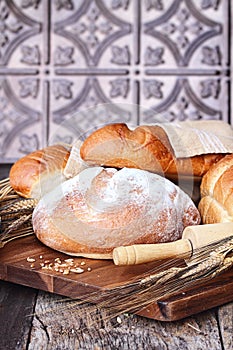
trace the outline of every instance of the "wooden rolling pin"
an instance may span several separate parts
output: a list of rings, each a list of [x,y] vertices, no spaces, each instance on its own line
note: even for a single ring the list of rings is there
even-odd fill
[[[173,242],[153,244],[142,244],[118,247],[113,250],[113,260],[115,265],[134,265],[163,259],[174,258],[190,259],[193,255],[195,249],[200,248],[230,236],[233,238],[233,222],[229,222],[225,223],[211,224],[193,226],[189,226],[185,228],[182,235],[182,239]]]

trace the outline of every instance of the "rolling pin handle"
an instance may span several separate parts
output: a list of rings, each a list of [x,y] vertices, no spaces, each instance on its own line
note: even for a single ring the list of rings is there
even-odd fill
[[[113,252],[113,256],[114,264],[117,265],[135,265],[137,262],[135,246],[133,245],[131,246],[122,246],[114,249]]]
[[[114,264],[119,266],[124,265],[133,265],[151,262],[152,261],[165,259],[172,258],[190,258],[192,254],[192,246],[189,239],[183,239],[177,241],[168,243],[148,244],[141,244],[129,246],[124,246],[118,247],[113,250],[113,258]]]
[[[195,250],[222,239],[233,236],[233,222],[228,222],[226,223],[210,224],[189,226],[184,229],[182,239],[169,243],[147,244],[141,244],[129,246],[124,246],[113,249],[113,258],[115,265],[132,265],[150,262],[152,261],[172,258],[195,259]]]

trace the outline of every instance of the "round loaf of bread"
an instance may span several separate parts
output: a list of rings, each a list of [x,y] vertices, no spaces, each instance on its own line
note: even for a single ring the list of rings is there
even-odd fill
[[[202,180],[200,190],[201,195],[201,199],[198,207],[202,218],[202,223],[207,224],[225,222],[229,222],[233,221],[233,154],[227,155],[217,163],[211,167],[209,171],[205,175]]]
[[[92,167],[84,170],[76,176],[65,182],[43,197],[34,210],[32,219],[34,231],[39,240],[51,248],[72,255],[105,259],[112,258],[112,252],[115,247],[125,245],[167,242],[181,238],[183,230],[186,226],[200,224],[199,212],[188,195],[170,181],[156,174],[137,169],[124,168],[120,170],[113,168]]]
[[[18,160],[12,167],[9,175],[11,187],[22,197],[29,198],[40,199],[42,195],[48,192],[65,180],[63,172],[70,154],[70,151],[64,145],[53,145],[40,150],[38,150],[27,155]]]

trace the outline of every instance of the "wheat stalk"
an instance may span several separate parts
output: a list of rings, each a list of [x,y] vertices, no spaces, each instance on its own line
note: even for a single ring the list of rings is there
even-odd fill
[[[26,229],[31,226],[31,223],[32,213],[28,213],[30,214],[24,214],[14,218],[10,220],[6,220],[6,222],[2,221],[1,222],[0,246],[1,247],[5,246],[5,244],[11,241],[14,239],[23,237],[25,234],[24,229]],[[30,231],[30,234],[33,234],[33,231],[31,227]],[[29,234],[29,230],[27,233]]]
[[[2,189],[1,188],[0,200],[4,199],[6,196],[12,192],[12,190],[11,186],[7,185]]]
[[[4,235],[2,236],[7,235],[13,231],[15,231],[20,227],[31,219],[32,215],[31,213],[27,215],[22,215],[18,218],[13,221],[5,230],[3,234]]]
[[[11,179],[7,178],[0,181],[0,205],[6,201],[12,200],[17,198],[20,196],[18,196],[10,185],[10,180]]]
[[[0,181],[0,188],[5,186],[5,184],[10,184],[10,180],[9,177],[1,180]]]
[[[13,240],[20,238],[22,238],[33,234],[33,230],[32,226],[28,226],[21,229],[19,229],[15,232],[13,232],[10,234],[6,235],[0,239],[0,248],[3,248],[5,245]]]
[[[13,202],[7,204],[1,208],[0,209],[0,215],[2,216],[16,214],[22,214],[22,212],[29,211],[30,211],[34,208],[37,203],[37,200],[33,199],[20,199]]]
[[[31,225],[31,221],[32,213],[37,201],[33,199],[25,199],[19,196],[13,189],[10,185],[9,177],[0,181],[0,247],[4,247],[6,244],[14,239],[25,237],[26,235],[33,234],[33,230]]]

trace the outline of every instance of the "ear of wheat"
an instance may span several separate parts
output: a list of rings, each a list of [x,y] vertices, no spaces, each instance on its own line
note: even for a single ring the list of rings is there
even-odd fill
[[[15,193],[10,184],[9,178],[0,181],[0,248],[5,246],[5,244],[15,239],[23,237],[27,235],[33,234],[31,219],[32,213],[37,201],[33,199],[24,199]]]

